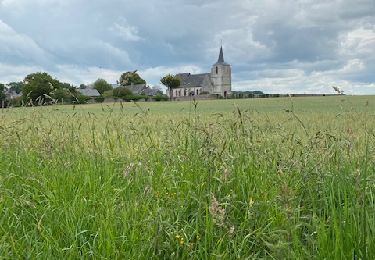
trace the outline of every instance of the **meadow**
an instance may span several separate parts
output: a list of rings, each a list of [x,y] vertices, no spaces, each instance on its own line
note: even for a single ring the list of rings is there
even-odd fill
[[[331,97],[226,100],[152,103],[125,103],[0,109],[0,258],[55,259],[99,258],[104,259],[244,259],[262,258],[283,259],[373,259],[375,255],[375,96],[337,96]]]

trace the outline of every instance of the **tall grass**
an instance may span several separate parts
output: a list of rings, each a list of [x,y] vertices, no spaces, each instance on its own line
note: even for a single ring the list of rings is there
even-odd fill
[[[323,258],[330,259],[353,258],[373,258],[375,254],[375,163],[375,122],[372,107],[375,98],[369,97],[370,106],[354,98],[347,98],[344,103],[339,98],[323,99],[278,99],[266,101],[269,106],[252,101],[211,101],[192,103],[141,104],[137,106],[126,104],[94,106],[26,108],[5,110],[0,113],[0,252],[1,258],[157,258],[222,258],[227,259],[242,258]],[[320,112],[323,103],[327,108]]]

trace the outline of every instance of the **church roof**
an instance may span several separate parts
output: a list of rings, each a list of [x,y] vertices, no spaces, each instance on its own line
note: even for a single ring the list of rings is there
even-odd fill
[[[185,73],[181,73],[176,75],[180,80],[180,87],[203,87],[203,84],[206,77],[210,75],[210,73],[196,74]]]
[[[223,49],[221,45],[218,61],[213,65],[230,65],[224,61],[224,58]]]

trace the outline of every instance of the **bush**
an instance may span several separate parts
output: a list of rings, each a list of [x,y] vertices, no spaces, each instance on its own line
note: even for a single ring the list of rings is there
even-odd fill
[[[105,99],[105,97],[101,96],[97,97],[95,99],[96,104],[97,103],[103,103]]]
[[[167,95],[159,94],[153,97],[154,100],[159,102],[160,101],[168,101],[169,99]]]
[[[76,97],[77,100],[73,103],[82,104],[86,104],[90,99],[91,101],[91,97],[86,96],[81,94],[78,94]]]
[[[113,92],[115,91],[111,90],[108,90],[110,91],[106,91],[101,95],[105,98],[109,98],[113,97]]]
[[[113,96],[117,98],[121,98],[125,100],[127,98],[130,96],[132,96],[132,92],[128,89],[125,87],[119,87],[113,90]]]
[[[69,90],[70,89],[62,88],[58,88],[51,92],[51,96],[59,102],[63,102],[71,103],[71,100],[72,96]]]
[[[132,101],[138,101],[142,99],[146,99],[147,97],[145,95],[132,94],[122,97],[123,100],[127,102]]]
[[[13,98],[9,100],[9,104],[8,105],[12,107],[21,107],[23,103],[23,99],[21,95],[20,97]]]

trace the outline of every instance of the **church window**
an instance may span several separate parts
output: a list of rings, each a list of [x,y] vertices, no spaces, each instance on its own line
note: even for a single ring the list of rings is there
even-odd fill
[[[218,74],[218,67],[216,65],[216,74]]]

